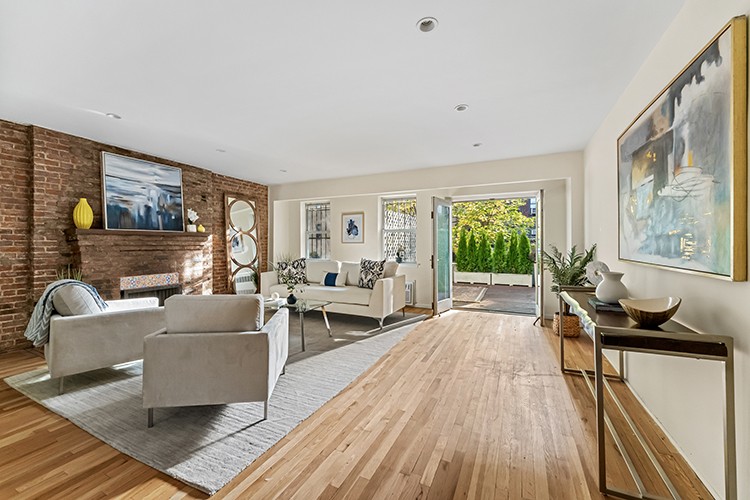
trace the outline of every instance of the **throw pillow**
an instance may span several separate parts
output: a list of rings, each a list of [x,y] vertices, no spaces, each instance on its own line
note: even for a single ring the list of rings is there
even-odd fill
[[[375,282],[383,277],[384,272],[385,260],[379,261],[374,261],[362,258],[360,264],[360,270],[358,287],[363,288],[373,289]]]
[[[88,290],[80,286],[72,285],[65,285],[56,290],[52,300],[54,308],[61,316],[72,316],[98,313],[102,310]]]
[[[306,261],[304,257],[290,262],[280,262],[276,264],[278,280],[280,284],[289,285],[306,284]]]
[[[345,286],[346,282],[347,273],[329,273],[331,272],[325,274],[320,284],[326,286],[330,286],[341,287]]]
[[[338,273],[333,273],[329,272],[327,273],[326,273],[321,283],[321,284],[325,286],[332,287],[336,286],[336,282],[338,275]]]

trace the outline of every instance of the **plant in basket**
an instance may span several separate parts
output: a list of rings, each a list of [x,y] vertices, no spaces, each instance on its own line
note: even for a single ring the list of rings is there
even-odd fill
[[[561,286],[584,286],[589,284],[586,274],[586,266],[594,259],[596,251],[596,243],[589,249],[579,253],[575,244],[567,254],[563,254],[556,246],[550,244],[550,252],[543,251],[543,259],[552,276],[552,282],[551,291],[559,295]],[[563,332],[565,336],[575,337],[579,335],[580,331],[578,318],[569,312],[569,305],[564,303],[563,324]],[[559,313],[555,313],[553,324],[553,331],[558,335],[560,318]]]

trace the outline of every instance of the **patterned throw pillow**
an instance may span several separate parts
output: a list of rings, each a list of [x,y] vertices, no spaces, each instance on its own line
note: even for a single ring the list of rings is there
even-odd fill
[[[375,282],[383,277],[384,273],[385,260],[379,261],[374,261],[362,258],[360,264],[360,272],[358,286],[361,288],[373,289]]]
[[[278,278],[279,284],[291,285],[306,284],[306,258],[302,258],[289,262],[280,262],[276,264]]]

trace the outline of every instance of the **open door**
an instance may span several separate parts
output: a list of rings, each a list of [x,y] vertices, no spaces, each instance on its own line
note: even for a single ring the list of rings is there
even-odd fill
[[[432,257],[433,277],[433,313],[437,315],[452,308],[452,201],[433,197],[433,209],[432,213],[433,223],[433,253]]]
[[[542,252],[544,248],[543,214],[544,210],[544,190],[540,190],[536,197],[536,222],[535,263],[536,307],[536,315],[542,327],[545,326],[544,313],[544,298],[545,294],[544,273],[544,262],[542,256]]]

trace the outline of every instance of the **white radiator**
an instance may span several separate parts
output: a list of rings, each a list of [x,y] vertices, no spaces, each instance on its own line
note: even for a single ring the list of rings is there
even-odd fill
[[[405,304],[414,306],[415,302],[414,285],[416,283],[413,281],[405,281]]]

